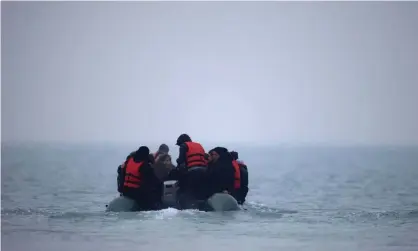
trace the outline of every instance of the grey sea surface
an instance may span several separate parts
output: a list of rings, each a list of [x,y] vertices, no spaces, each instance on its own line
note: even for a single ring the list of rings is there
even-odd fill
[[[237,212],[201,212],[192,210],[180,211],[173,209],[149,212],[129,213],[105,213],[105,205],[116,196],[116,168],[132,149],[111,145],[12,145],[2,144],[1,167],[1,231],[2,251],[38,250],[42,251],[127,250],[200,250],[238,250],[242,251],[267,250],[398,250],[418,250],[418,147],[267,147],[234,149],[240,151],[240,157],[248,164],[250,175],[250,190],[244,210]]]

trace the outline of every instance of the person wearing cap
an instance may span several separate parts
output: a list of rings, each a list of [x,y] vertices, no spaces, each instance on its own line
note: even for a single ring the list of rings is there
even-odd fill
[[[179,146],[179,156],[177,160],[177,169],[180,174],[179,181],[179,185],[180,193],[183,193],[188,199],[195,200],[202,200],[206,199],[207,169],[207,161],[205,157],[205,151],[203,147],[200,143],[193,142],[188,134],[181,134],[176,141],[176,145]]]

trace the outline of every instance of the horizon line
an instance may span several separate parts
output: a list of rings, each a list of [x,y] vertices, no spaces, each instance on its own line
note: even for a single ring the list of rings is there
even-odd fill
[[[249,147],[253,146],[254,147],[418,147],[418,143],[370,143],[360,142],[356,143],[342,142],[285,142],[281,141],[277,142],[270,142],[262,141],[258,142],[240,141],[225,141],[221,142],[205,141],[199,141],[199,143],[209,145],[229,145]],[[142,143],[138,141],[119,141],[113,140],[91,141],[82,141],[60,140],[1,140],[1,145],[26,144],[28,145],[33,144],[54,144],[77,145],[96,145],[100,144],[107,145],[147,145],[159,145],[163,143],[170,145],[175,146],[174,139],[172,144],[167,141],[143,141]]]

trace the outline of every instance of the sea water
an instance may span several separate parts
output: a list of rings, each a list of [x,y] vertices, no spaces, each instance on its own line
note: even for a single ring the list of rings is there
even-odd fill
[[[128,250],[180,250],[184,251],[261,250],[368,250],[384,251],[389,250],[418,250],[418,147],[250,147],[236,148],[249,167],[250,189],[244,210],[237,212],[201,212],[193,210],[180,211],[173,209],[149,212],[113,213],[105,212],[105,207],[116,195],[116,168],[133,149],[114,145],[88,145],[2,144],[1,173],[1,234],[2,250],[9,251],[37,250],[41,251]]]

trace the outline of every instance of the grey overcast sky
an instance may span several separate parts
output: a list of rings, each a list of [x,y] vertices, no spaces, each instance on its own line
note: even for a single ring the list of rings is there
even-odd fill
[[[418,144],[418,2],[238,2],[100,2],[1,2],[2,42],[2,141],[26,140],[103,141],[163,141],[174,143],[179,134],[186,132],[198,141],[227,142],[374,144]]]

